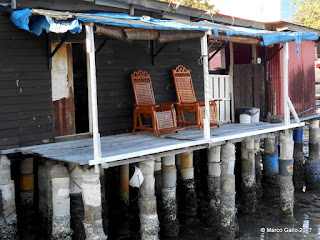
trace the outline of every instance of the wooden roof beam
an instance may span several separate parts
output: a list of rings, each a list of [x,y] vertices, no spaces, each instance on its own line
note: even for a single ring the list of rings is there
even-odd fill
[[[228,42],[240,43],[245,44],[253,45],[262,46],[260,43],[262,40],[258,38],[254,37],[245,36],[235,35],[229,36],[227,39],[226,35],[222,34],[218,35],[217,37],[213,35],[209,36],[209,39],[221,41],[226,41],[226,38]],[[269,45],[265,47],[273,47],[273,45]]]

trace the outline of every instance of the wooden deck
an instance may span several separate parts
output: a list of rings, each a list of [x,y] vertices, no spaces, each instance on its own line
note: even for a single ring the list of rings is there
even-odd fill
[[[254,124],[243,124],[235,123],[222,125],[220,128],[214,127],[211,128],[211,139],[208,141],[203,139],[203,131],[200,131],[195,127],[181,131],[177,133],[165,133],[157,137],[151,132],[137,132],[135,136],[130,133],[101,137],[102,158],[102,162],[107,163],[101,166],[108,167],[147,160],[156,157],[160,157],[172,154],[176,154],[208,147],[208,146],[224,144],[228,140],[235,142],[241,141],[246,138],[259,136],[265,138],[265,134],[276,132],[287,129],[299,127],[304,125],[304,123],[296,123],[286,126],[282,123],[276,124],[262,122]],[[25,147],[0,151],[0,154],[12,154],[18,152],[24,154],[32,154],[46,158],[56,160],[76,163],[82,165],[88,164],[93,165],[97,163],[93,161],[93,146],[92,139],[78,140]]]

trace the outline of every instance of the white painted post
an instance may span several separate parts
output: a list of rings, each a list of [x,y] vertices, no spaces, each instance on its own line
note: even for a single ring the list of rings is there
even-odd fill
[[[300,120],[292,103],[290,98],[288,96],[287,101],[287,103],[293,115],[296,122],[299,123],[300,123]]]
[[[209,97],[210,91],[209,79],[208,62],[208,55],[207,36],[211,34],[211,30],[210,32],[206,32],[204,36],[201,39],[201,50],[203,67],[204,79],[204,87],[205,107],[205,119],[203,120],[204,128],[204,139],[210,140],[210,114],[209,101],[210,95]]]
[[[231,116],[232,122],[235,122],[235,112],[234,105],[233,88],[233,80],[234,72],[233,74],[234,60],[233,43],[231,42],[229,42],[230,60],[229,72],[230,78],[230,85],[229,83],[230,89],[231,107]]]
[[[252,45],[252,63],[255,64],[257,63],[257,50],[256,45]]]
[[[284,66],[283,64],[284,70],[284,82],[283,86],[284,104],[284,124],[286,125],[290,125],[290,115],[289,108],[287,100],[289,98],[288,93],[288,69],[289,51],[289,45],[287,41],[285,44],[284,42]]]
[[[93,23],[90,23],[85,25],[86,33],[86,41],[87,57],[87,61],[88,76],[91,93],[89,95],[91,98],[92,124],[93,143],[94,153],[94,161],[96,162],[95,169],[96,173],[99,173],[99,167],[97,164],[99,160],[100,162],[101,156],[101,151],[100,136],[98,126],[98,118],[97,95],[96,75],[95,56],[95,47],[94,42]]]

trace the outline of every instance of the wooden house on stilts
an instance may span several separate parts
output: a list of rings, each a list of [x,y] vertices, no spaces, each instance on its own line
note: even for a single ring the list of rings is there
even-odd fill
[[[118,178],[111,180],[118,187],[120,203],[125,211],[129,206],[129,165],[139,167],[134,171],[139,181],[130,183],[139,187],[140,229],[141,239],[158,239],[160,229],[163,236],[173,237],[179,235],[179,223],[176,198],[177,178],[181,179],[182,196],[185,200],[179,208],[185,217],[196,217],[197,211],[194,178],[193,151],[207,148],[207,158],[200,161],[208,161],[208,189],[211,204],[208,208],[210,225],[217,228],[221,237],[234,238],[236,233],[235,179],[235,143],[241,142],[242,179],[244,188],[244,208],[250,211],[257,205],[255,170],[261,159],[255,160],[255,153],[260,152],[260,139],[265,139],[265,146],[270,146],[263,161],[265,175],[277,174],[280,179],[278,186],[280,190],[280,215],[284,218],[293,217],[293,187],[292,176],[299,168],[293,170],[293,140],[301,142],[301,129],[310,122],[311,145],[317,146],[320,115],[316,113],[314,68],[315,46],[320,31],[283,22],[268,24],[220,15],[207,15],[198,10],[181,6],[177,8],[164,2],[139,0],[23,1],[0,1],[0,199],[0,219],[7,224],[0,225],[0,239],[14,239],[17,233],[17,221],[20,235],[28,232],[32,214],[39,214],[40,235],[55,238],[70,236],[91,239],[107,239],[107,222],[112,225],[105,210],[109,183],[104,173],[118,167]],[[138,103],[131,80],[131,74],[139,70],[146,72],[140,80],[151,79],[152,87],[138,89],[146,100],[153,94],[153,104]],[[133,136],[134,112],[137,106],[151,111],[138,111],[137,124],[152,124],[161,130],[159,136],[152,131],[137,131]],[[177,129],[180,122],[175,114],[180,108],[185,114],[186,122],[199,118],[198,126],[186,125],[184,130]],[[192,94],[190,85],[179,91],[172,73],[179,68],[184,69],[179,74],[181,82],[192,79]],[[214,71],[209,68],[209,63],[219,51],[222,69]],[[306,180],[312,189],[320,185],[316,177],[320,172],[310,172]],[[247,111],[256,116],[253,122],[239,123],[240,112],[254,119]],[[320,161],[317,150],[308,166],[318,166]],[[159,103],[172,103],[171,114],[162,113],[169,110]],[[275,155],[276,140],[279,136],[280,155]],[[161,121],[172,121],[170,127],[161,125]],[[179,93],[187,94],[186,101],[177,97]],[[212,126],[212,119],[225,124]],[[128,219],[122,221],[128,233]],[[77,213],[75,205],[83,209]],[[161,210],[160,225],[158,214]],[[213,105],[216,112],[211,113]]]

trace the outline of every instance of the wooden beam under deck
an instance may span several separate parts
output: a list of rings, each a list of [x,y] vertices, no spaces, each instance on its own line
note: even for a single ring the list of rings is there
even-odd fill
[[[289,125],[260,122],[253,124],[241,124],[237,123],[227,124],[223,124],[220,128],[214,127],[211,128],[211,139],[208,141],[203,139],[203,132],[199,130],[195,127],[175,133],[165,133],[157,137],[151,132],[139,132],[134,135],[130,133],[101,137],[102,159],[109,167],[142,161],[149,159],[196,150],[216,145],[223,145],[226,141],[237,142],[247,138],[265,137],[266,134],[280,132],[278,131],[304,126],[305,123],[293,123]],[[91,162],[93,159],[93,149],[92,138],[86,139],[33,146],[0,151],[0,153],[5,155],[17,153],[26,154],[32,154],[46,158],[60,161],[71,162],[81,165],[93,165],[97,162]]]

